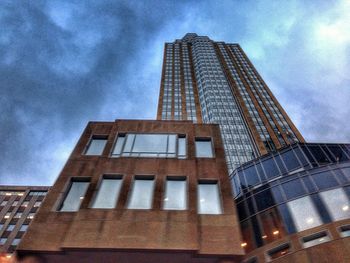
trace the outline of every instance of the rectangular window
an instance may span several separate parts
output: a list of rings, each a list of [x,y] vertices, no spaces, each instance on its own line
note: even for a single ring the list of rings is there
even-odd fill
[[[182,159],[186,158],[186,151],[187,153],[186,146],[186,139],[185,135],[179,135],[178,142],[178,158],[184,158]]]
[[[35,213],[30,213],[27,215],[27,219],[33,219],[35,215]]]
[[[302,238],[302,244],[304,248],[306,248],[314,246],[325,242],[330,241],[330,237],[328,236],[327,232],[321,232],[319,233],[318,233],[308,236]]]
[[[11,206],[17,206],[18,205],[18,201],[14,201]]]
[[[6,243],[7,239],[8,238],[0,238],[0,245],[4,245]]]
[[[287,242],[287,244],[284,244],[272,249],[267,252],[267,261],[269,262],[274,259],[278,258],[287,254],[290,252],[290,246]]]
[[[343,189],[339,188],[322,192],[320,194],[322,200],[325,204],[334,222],[335,221],[350,218],[350,205],[347,197]]]
[[[221,202],[220,197],[218,182],[217,181],[207,180],[200,180],[198,183],[198,213],[201,214],[222,214]]]
[[[154,176],[135,176],[135,178],[133,184],[132,189],[129,195],[128,206],[129,209],[151,209],[152,207],[153,198],[154,184]]]
[[[307,196],[288,202],[287,205],[288,207],[292,216],[293,220],[298,232],[301,231],[318,226],[322,224],[322,222],[318,214],[316,209],[313,204],[309,196]]]
[[[7,231],[13,231],[15,227],[15,225],[13,224],[9,224],[6,230]]]
[[[78,211],[82,201],[88,188],[89,182],[85,181],[72,181],[70,185],[70,187],[60,209],[60,211]]]
[[[22,213],[21,212],[17,212],[14,216],[14,218],[21,218],[22,217]]]
[[[89,144],[85,153],[85,155],[101,155],[107,142],[107,137],[105,136],[100,137],[98,136],[93,136]]]
[[[10,245],[16,246],[20,243],[21,239],[17,238],[15,238],[12,242],[12,244]]]
[[[187,142],[180,135],[179,139],[176,134],[131,134],[119,134],[113,151],[111,156],[118,157],[122,156],[127,157],[150,157],[161,158],[172,157],[185,158],[186,154],[184,144],[182,143]]]
[[[350,225],[345,225],[343,227],[342,225],[339,229],[340,235],[342,237],[350,237]]]
[[[40,207],[41,203],[42,202],[39,201],[35,202],[34,207]]]
[[[23,224],[20,229],[19,231],[25,232],[28,228],[28,225],[27,224]]]
[[[181,176],[181,177],[172,176],[168,176],[166,181],[165,194],[163,205],[163,209],[168,210],[183,210],[187,209],[187,188],[186,177]]]
[[[92,205],[91,207],[94,208],[115,208],[119,195],[122,184],[122,176],[114,175],[104,175],[104,176],[101,183],[99,188]]]
[[[195,142],[196,158],[213,158],[214,156],[213,150],[212,143],[210,138],[197,138],[196,137]]]
[[[2,201],[0,205],[1,206],[6,206],[7,202],[8,201]]]

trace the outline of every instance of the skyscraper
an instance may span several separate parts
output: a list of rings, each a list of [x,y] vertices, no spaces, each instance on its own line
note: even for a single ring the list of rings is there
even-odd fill
[[[227,165],[230,173],[240,165],[254,158],[296,142],[304,142],[304,139],[238,44],[227,44],[223,42],[215,42],[205,36],[190,33],[172,43],[165,44],[161,86],[158,107],[157,120],[191,120],[196,123],[216,123],[220,125],[226,156]]]

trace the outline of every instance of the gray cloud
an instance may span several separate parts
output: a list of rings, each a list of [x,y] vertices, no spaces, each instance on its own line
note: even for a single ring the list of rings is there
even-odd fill
[[[58,174],[86,124],[90,120],[113,120],[117,118],[155,118],[164,42],[180,38],[187,32],[194,32],[228,42],[239,42],[306,138],[313,141],[350,141],[350,129],[346,123],[350,112],[347,104],[350,97],[349,78],[341,72],[349,72],[349,39],[343,39],[339,42],[321,41],[323,34],[330,34],[327,30],[319,31],[315,30],[339,20],[335,27],[344,30],[342,26],[349,17],[350,10],[339,1],[328,1],[306,4],[302,1],[292,1],[283,4],[263,1],[209,1],[205,2],[165,1],[102,1],[1,1],[0,6],[0,133],[0,184],[51,184]]]

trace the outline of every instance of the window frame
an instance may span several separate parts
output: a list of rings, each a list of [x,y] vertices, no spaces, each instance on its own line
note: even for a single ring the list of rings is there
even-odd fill
[[[223,201],[220,182],[219,179],[198,179],[197,182],[197,213],[200,215],[223,215],[224,213]],[[219,202],[218,204],[220,209],[219,213],[200,213],[200,203],[199,186],[201,184],[208,184],[217,185],[218,194]]]
[[[109,135],[107,134],[92,134],[89,138],[88,142],[85,146],[84,150],[83,151],[83,155],[86,156],[102,156],[105,150],[105,148],[108,142],[108,139]],[[105,143],[102,150],[100,154],[88,154],[89,149],[93,140],[105,140]]]
[[[154,203],[155,197],[154,199],[156,187],[156,175],[151,174],[147,174],[141,175],[143,174],[133,175],[132,181],[130,185],[127,197],[126,205],[126,209],[131,210],[142,210],[140,211],[146,210],[150,210],[154,209]],[[153,181],[153,183],[151,193],[152,194],[151,197],[150,207],[148,208],[136,208],[130,207],[130,203],[134,194],[135,181],[137,180],[146,180]]]
[[[332,241],[332,237],[329,231],[327,230],[325,230],[321,231],[304,236],[298,239],[303,249],[306,249],[312,247],[328,242]],[[329,238],[329,239],[320,243],[309,245],[310,246],[304,245],[308,242],[323,238],[325,237]]]
[[[201,158],[207,159],[211,159],[216,158],[215,151],[214,143],[213,141],[213,137],[209,136],[205,136],[203,137],[199,136],[194,138],[194,142],[195,158],[198,158],[203,159]],[[198,156],[197,153],[197,147],[196,142],[198,141],[210,141],[211,149],[212,156],[211,157],[205,156]]]
[[[187,176],[177,175],[169,175],[165,177],[164,188],[163,196],[161,204],[161,209],[165,211],[185,211],[189,209],[189,195],[188,191],[189,187],[188,177]],[[169,181],[185,181],[185,208],[183,209],[165,208],[165,200],[167,193],[167,182]]]
[[[91,177],[82,176],[80,177],[76,177],[72,176],[74,177],[70,177],[63,190],[63,193],[59,201],[59,203],[55,210],[55,212],[66,212],[71,213],[78,212],[80,209],[83,202],[83,200],[81,201],[79,206],[77,210],[73,211],[62,211],[62,208],[67,197],[69,193],[74,182],[84,182],[88,183],[88,185],[84,194],[84,198],[89,190],[90,185],[91,187]]]
[[[114,158],[160,158],[183,159],[188,159],[188,143],[187,134],[181,133],[152,132],[148,133],[144,132],[117,132],[109,157]],[[136,135],[167,135],[167,142],[166,149],[167,149],[165,153],[161,152],[150,152],[149,154],[154,154],[157,156],[148,156],[142,155],[148,153],[142,152],[134,152],[132,151],[135,145]],[[168,152],[169,144],[169,135],[176,135],[175,146],[175,152],[174,156],[167,156],[173,154]],[[130,155],[123,155],[125,147],[127,143],[128,136],[133,135],[135,136],[132,141],[130,152],[125,152]],[[179,138],[185,138],[185,155],[179,155]],[[121,146],[120,153],[114,153],[117,144],[120,137],[124,137],[124,140]],[[166,155],[164,156],[158,156],[160,155]]]
[[[91,209],[108,209],[108,210],[117,208],[120,197],[124,184],[124,176],[123,174],[115,173],[105,173],[100,176],[97,186],[94,192],[94,194],[90,202],[89,207]],[[114,207],[112,208],[93,207],[94,204],[96,199],[97,198],[104,179],[110,179],[121,180],[121,184],[119,192],[118,191]]]

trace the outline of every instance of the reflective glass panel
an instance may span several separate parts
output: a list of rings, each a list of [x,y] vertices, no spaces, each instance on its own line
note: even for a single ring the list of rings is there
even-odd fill
[[[163,202],[163,209],[168,210],[183,210],[187,209],[186,179],[184,178],[178,179],[174,179],[168,178],[166,182],[165,193],[164,199]]]
[[[101,155],[107,142],[107,139],[97,138],[92,138],[88,147],[86,151],[85,155]]]
[[[270,158],[270,159],[263,161],[262,164],[265,171],[265,173],[268,179],[270,179],[279,175],[280,172],[279,171],[273,159],[274,158]]]
[[[92,208],[115,208],[119,195],[122,184],[122,179],[121,177],[119,178],[109,178],[111,179],[104,178],[102,181],[99,189],[92,205]]]
[[[329,188],[334,187],[338,185],[338,183],[333,175],[330,171],[327,171],[325,172],[311,175],[316,185],[320,190]]]
[[[325,154],[321,149],[319,146],[310,146],[308,147],[312,154],[315,158],[318,163],[321,164],[325,164],[330,162],[326,155]]]
[[[199,182],[198,187],[198,213],[201,214],[221,214],[222,212],[220,196],[219,189],[217,182],[210,183],[204,182]]]
[[[300,165],[292,149],[288,151],[283,153],[281,156],[289,172],[290,171],[295,169],[299,167],[300,167]]]
[[[84,197],[89,184],[89,182],[77,182],[73,181],[67,194],[60,210],[61,211],[78,211],[82,201]]]
[[[128,206],[129,209],[151,209],[152,207],[153,196],[154,186],[154,178],[141,179],[141,177],[136,177],[133,184],[129,199]]]
[[[253,186],[259,183],[260,183],[260,179],[258,175],[254,165],[247,168],[243,170],[248,186]]]
[[[210,139],[206,140],[197,140],[196,138],[195,145],[196,153],[196,157],[203,157],[210,158],[214,157],[213,155],[213,151],[211,141]]]
[[[327,146],[328,148],[332,153],[335,156],[336,160],[336,161],[340,161],[340,162],[348,160],[348,158],[342,149],[339,145],[329,145]]]
[[[325,242],[330,241],[330,238],[326,232],[323,232],[315,234],[302,238],[303,243],[303,247],[306,248],[321,244]]]
[[[179,158],[183,157],[182,158],[186,157],[186,138],[184,137],[179,137],[178,140],[178,156]]]
[[[118,136],[117,141],[116,143],[112,154],[115,155],[120,155],[122,151],[122,148],[124,144],[125,140],[125,136]]]
[[[300,180],[301,179],[296,179],[283,184],[282,183],[282,187],[287,198],[287,200],[290,199],[304,195],[306,192],[303,185]]]
[[[334,221],[350,218],[350,204],[348,199],[346,195],[343,190],[343,189],[339,188],[335,189],[326,191],[320,193],[320,195],[327,208],[327,209],[330,213],[333,220]]]
[[[297,229],[297,231],[300,231],[314,227],[315,227],[322,224],[322,222],[309,196],[307,196],[288,202],[287,204],[295,225]]]
[[[159,134],[137,134],[135,140],[134,146],[132,152],[141,152],[166,153],[167,151],[167,135]]]

